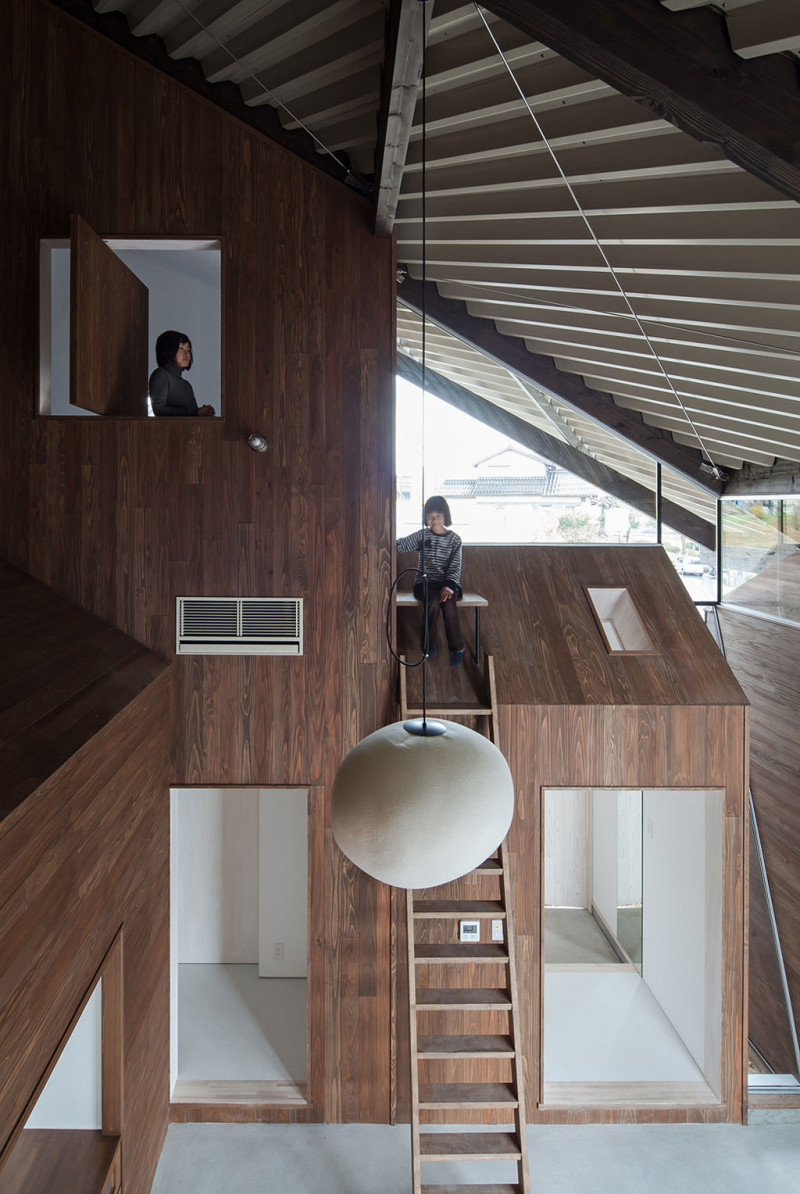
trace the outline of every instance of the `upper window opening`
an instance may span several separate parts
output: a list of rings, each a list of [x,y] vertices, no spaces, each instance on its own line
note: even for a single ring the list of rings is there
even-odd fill
[[[218,239],[99,238],[83,221],[74,219],[72,240],[48,239],[41,241],[40,286],[40,367],[38,412],[42,415],[121,415],[146,417],[153,414],[148,395],[148,379],[157,366],[155,344],[160,333],[171,328],[187,336],[193,345],[192,371],[183,375],[192,386],[198,406],[210,405],[221,415],[221,245]]]
[[[650,638],[628,590],[623,587],[591,587],[586,589],[592,610],[598,622],[609,653],[622,654],[658,654]]]

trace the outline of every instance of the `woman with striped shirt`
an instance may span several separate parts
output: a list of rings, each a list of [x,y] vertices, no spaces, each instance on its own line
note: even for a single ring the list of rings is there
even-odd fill
[[[448,646],[451,653],[451,666],[456,667],[462,663],[464,650],[456,603],[462,597],[461,578],[462,540],[450,527],[452,521],[447,501],[442,497],[437,495],[429,498],[424,507],[425,528],[397,541],[396,548],[398,553],[417,551],[419,555],[419,565],[413,588],[414,596],[422,602],[425,597],[425,582],[423,578],[423,565],[427,577],[428,609],[427,626],[423,626],[422,650],[432,659],[438,652],[433,645],[437,614],[441,610]]]

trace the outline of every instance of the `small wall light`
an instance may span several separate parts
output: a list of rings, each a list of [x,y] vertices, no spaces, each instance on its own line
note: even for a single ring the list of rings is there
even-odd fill
[[[266,438],[260,434],[255,432],[250,434],[247,440],[247,444],[253,452],[261,453],[266,451],[268,446]]]

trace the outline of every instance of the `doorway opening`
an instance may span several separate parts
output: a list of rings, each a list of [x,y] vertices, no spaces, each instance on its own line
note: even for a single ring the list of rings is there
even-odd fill
[[[543,1105],[704,1105],[720,1103],[721,1078],[722,894],[722,792],[715,790],[665,790],[551,789],[544,792]]]
[[[307,970],[308,914],[308,789],[293,788],[184,788],[171,791],[171,1079],[173,1103],[306,1103],[307,1092],[308,1020]]]

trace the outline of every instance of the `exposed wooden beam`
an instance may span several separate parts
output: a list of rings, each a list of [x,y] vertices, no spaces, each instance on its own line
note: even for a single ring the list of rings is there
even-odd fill
[[[794,199],[800,200],[800,157],[796,133],[800,123],[800,90],[795,63],[778,55],[747,62],[731,50],[724,17],[708,8],[673,15],[654,0],[569,0],[485,0],[484,7],[643,105],[700,141],[715,143],[729,159]]]
[[[771,467],[767,468],[751,464],[745,466],[733,475],[725,485],[723,491],[723,497],[773,496],[792,495],[800,495],[800,462],[780,459]]]
[[[681,473],[716,496],[722,491],[720,482],[700,469],[702,458],[699,451],[676,443],[671,434],[646,424],[639,413],[616,406],[610,394],[588,388],[579,376],[558,370],[552,358],[528,352],[522,340],[499,333],[491,321],[470,316],[464,301],[441,298],[435,285],[429,282],[423,296],[423,286],[419,280],[407,276],[397,287],[398,298],[406,306],[420,313],[424,309],[429,320],[548,393],[562,405],[572,407],[633,444],[652,458]]]
[[[90,0],[47,0],[52,4],[66,12],[118,46],[175,80],[327,174],[360,190],[365,190],[363,181],[328,155],[318,152],[313,140],[305,131],[284,129],[274,108],[269,105],[250,106],[245,103],[239,87],[231,81],[212,83],[205,78],[200,62],[191,57],[171,59],[161,38],[155,35],[136,36],[130,31],[125,15],[120,11],[108,12],[95,10]],[[345,151],[336,154],[346,165],[348,161]]]
[[[414,114],[434,0],[391,0],[387,22],[386,48],[382,76],[382,92],[379,119],[379,133],[375,159],[376,210],[375,233],[380,236],[391,236],[392,232]]]
[[[429,392],[543,457],[652,518],[655,514],[655,500],[653,491],[520,418],[510,412],[427,367],[425,371],[425,389]],[[662,499],[662,521],[679,533],[712,550],[715,545],[715,526],[673,502]],[[397,353],[397,372],[412,383],[422,386],[422,366],[404,353]]]

